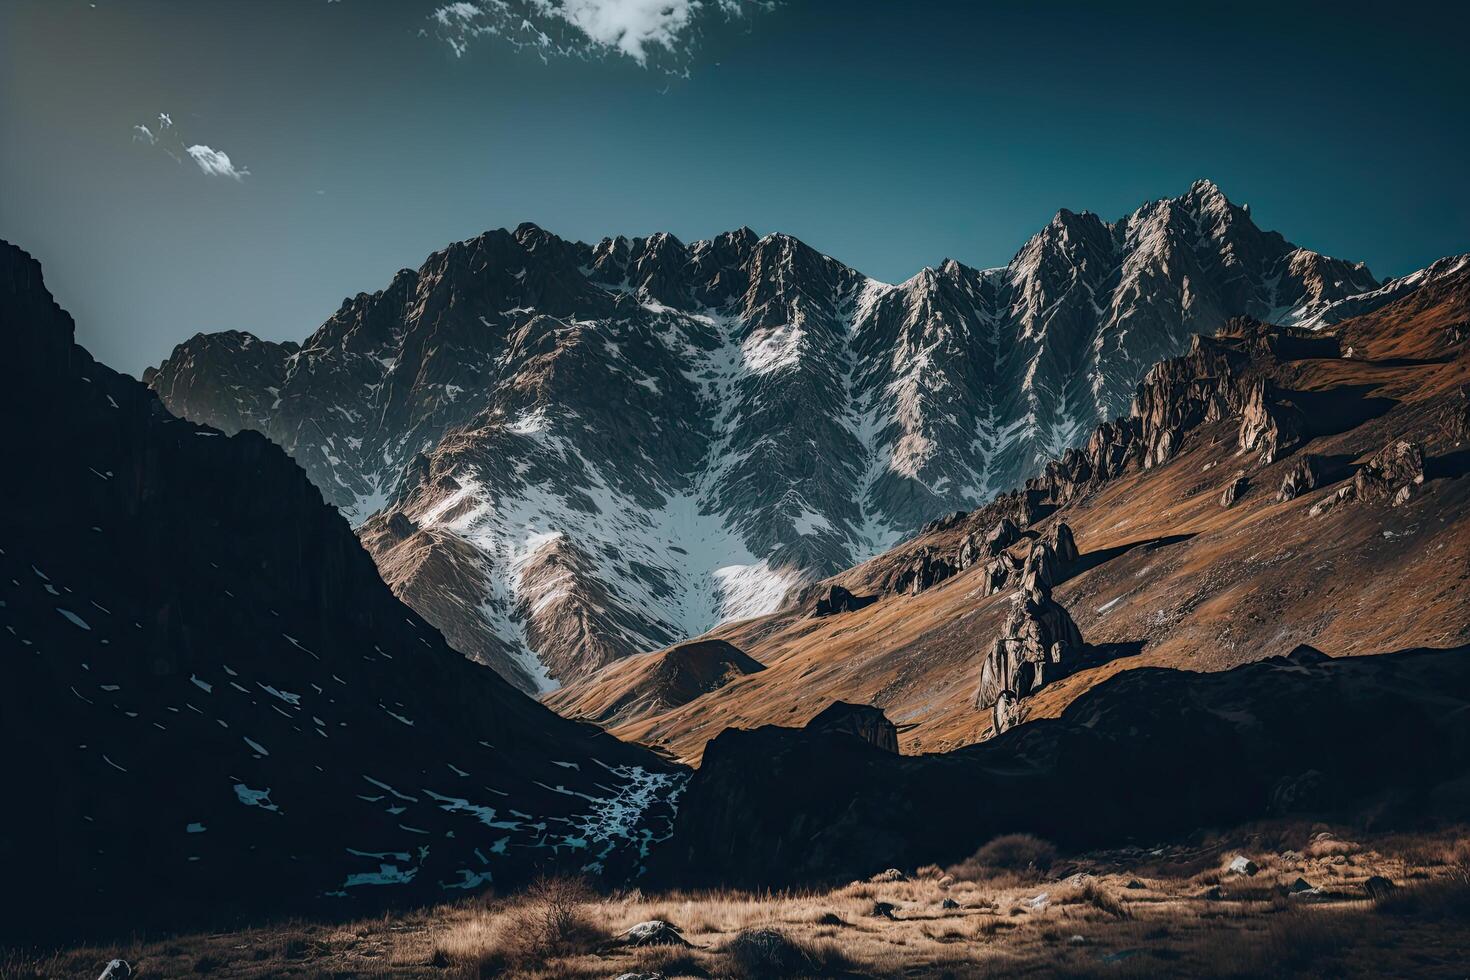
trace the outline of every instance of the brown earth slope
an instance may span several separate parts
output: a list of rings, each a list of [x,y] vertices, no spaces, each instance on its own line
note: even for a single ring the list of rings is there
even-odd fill
[[[826,581],[879,600],[856,610],[820,617],[811,614],[813,590],[779,613],[718,628],[707,636],[728,641],[768,667],[684,704],[622,716],[612,731],[696,762],[708,741],[727,727],[803,724],[835,699],[874,703],[905,729],[900,743],[905,753],[947,750],[988,737],[993,713],[974,702],[981,663],[1009,612],[1016,579],[987,595],[987,559],[963,561],[1003,515],[1018,519],[1022,537],[1008,548],[1018,563],[1062,521],[1074,531],[1081,557],[1060,569],[1052,596],[1071,613],[1090,649],[1083,667],[1023,698],[1016,712],[1023,718],[1055,717],[1076,697],[1119,671],[1147,665],[1217,671],[1310,644],[1337,656],[1470,641],[1470,409],[1470,274],[1460,273],[1333,329],[1325,342],[1249,323],[1231,323],[1222,340],[1200,340],[1193,355],[1162,363],[1140,387],[1134,418],[1099,428],[1092,452],[1071,452],[1026,491],[934,524],[920,537]],[[610,703],[646,668],[646,657],[614,664],[550,697],[549,704],[573,716],[590,704]],[[1316,486],[1289,500],[1279,491],[1286,474],[1311,466]],[[1371,463],[1402,440],[1410,443],[1404,475]],[[1232,486],[1238,499],[1221,502]]]

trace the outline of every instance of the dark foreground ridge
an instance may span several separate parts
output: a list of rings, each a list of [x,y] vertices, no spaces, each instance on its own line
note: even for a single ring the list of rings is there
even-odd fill
[[[1145,667],[1120,674],[1075,701],[1059,719],[1034,721],[982,743],[942,755],[898,756],[848,734],[767,726],[747,732],[730,728],[712,741],[681,805],[675,836],[658,854],[660,877],[683,883],[773,887],[852,879],[885,868],[957,862],[985,840],[1014,830],[1035,833],[1069,849],[1149,842],[1273,815],[1374,814],[1376,822],[1389,825],[1434,816],[1462,820],[1470,811],[1470,647],[1334,659],[1305,646],[1291,654],[1213,674]]]
[[[0,732],[8,757],[0,855],[14,905],[4,924],[36,942],[41,926],[78,936],[89,920],[181,926],[194,914],[360,911],[368,903],[438,901],[467,889],[510,885],[540,867],[592,872],[621,882],[637,875],[650,842],[668,834],[681,770],[586,725],[563,720],[447,646],[438,633],[391,594],[348,526],[284,453],[254,431],[230,436],[171,416],[146,387],[97,363],[73,341],[72,319],[53,302],[30,255],[0,242],[0,340],[14,369],[0,396],[0,449],[14,467],[0,486]]]

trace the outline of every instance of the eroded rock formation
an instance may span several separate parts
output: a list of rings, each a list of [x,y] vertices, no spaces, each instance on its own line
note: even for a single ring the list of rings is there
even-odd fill
[[[1053,599],[1048,585],[1036,578],[1017,591],[999,636],[994,639],[982,663],[980,680],[975,699],[977,708],[994,708],[1004,692],[1009,692],[1018,701],[1038,689],[1072,672],[1081,662],[1086,649],[1081,634],[1067,610]],[[1014,714],[1009,704],[1004,711],[996,711],[996,731],[1004,730],[1006,718]]]
[[[1305,493],[1317,488],[1321,475],[1321,465],[1317,456],[1307,453],[1296,460],[1283,476],[1277,499],[1283,502],[1295,499]]]

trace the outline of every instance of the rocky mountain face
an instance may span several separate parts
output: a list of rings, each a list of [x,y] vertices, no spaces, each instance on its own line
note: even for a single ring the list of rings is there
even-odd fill
[[[1374,308],[1452,270],[1453,262],[1383,285],[1364,268],[1294,247],[1202,180],[1181,197],[1153,202],[1115,222],[1063,210],[1002,269],[977,270],[949,260],[898,285],[879,283],[790,237],[739,230],[688,245],[667,235],[576,244],[528,224],[451,245],[379,292],[351,297],[304,345],[268,343],[238,332],[195,336],[146,378],[172,412],[232,431],[254,428],[285,448],[359,531],[394,591],[442,630],[456,647],[528,691],[546,690],[636,651],[658,648],[723,622],[775,610],[795,586],[872,557],[941,513],[973,508],[1023,480],[1124,408],[1148,365],[1186,349],[1191,334],[1235,315],[1316,327]]]
[[[0,242],[0,333],[15,369],[0,393],[0,447],[17,468],[0,488],[0,637],[5,673],[0,689],[0,738],[10,747],[0,857],[19,902],[5,922],[34,943],[46,927],[74,931],[88,918],[176,924],[200,913],[311,911],[332,916],[387,900],[426,902],[518,880],[539,866],[601,872],[617,881],[638,876],[650,842],[668,834],[683,774],[652,754],[557,716],[449,647],[435,629],[391,594],[345,520],[281,450],[253,431],[231,435],[172,416],[148,388],[97,363],[73,341],[73,323],[47,293],[36,261]]]
[[[610,720],[613,732],[695,762],[709,740],[725,728],[798,723],[835,700],[880,706],[898,725],[904,752],[935,752],[969,744],[1033,720],[1055,717],[1077,698],[1115,674],[1145,666],[1221,671],[1308,643],[1338,656],[1470,642],[1470,267],[1422,283],[1378,310],[1315,332],[1235,317],[1146,372],[1127,413],[1103,423],[1024,484],[979,508],[933,520],[918,536],[850,570],[803,588],[784,609],[710,632],[767,667],[679,706],[628,710]],[[614,663],[556,693],[548,701],[573,718],[613,702],[637,682],[632,659]]]
[[[688,789],[674,837],[656,857],[655,872],[688,884],[701,882],[764,888],[863,879],[883,869],[955,863],[998,834],[1025,830],[1070,849],[1165,840],[1202,829],[1267,818],[1332,819],[1372,809],[1377,824],[1395,827],[1429,819],[1464,819],[1470,761],[1470,646],[1334,660],[1309,647],[1221,673],[1155,669],[1130,670],[1087,692],[1057,718],[1027,724],[980,744],[944,754],[898,755],[851,733],[823,727],[728,729],[714,739]]]

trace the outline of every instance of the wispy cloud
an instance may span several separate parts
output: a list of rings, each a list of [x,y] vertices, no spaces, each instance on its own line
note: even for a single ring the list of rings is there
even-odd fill
[[[251,174],[249,170],[234,164],[228,154],[204,144],[186,144],[175,128],[171,115],[160,112],[153,124],[137,124],[132,127],[134,141],[160,148],[177,162],[183,163],[186,158],[193,161],[205,175],[223,177],[239,181]]]
[[[641,66],[656,66],[676,74],[686,71],[701,30],[711,21],[729,21],[772,6],[771,0],[458,0],[438,7],[430,17],[437,34],[461,57],[477,39],[494,38],[515,47],[536,49],[543,57],[599,57],[611,55],[629,58]]]

